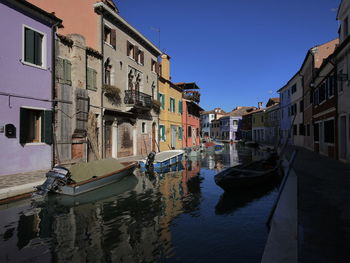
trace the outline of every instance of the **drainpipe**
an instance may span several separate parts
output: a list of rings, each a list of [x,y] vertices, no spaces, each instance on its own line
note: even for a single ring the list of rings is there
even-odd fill
[[[55,137],[56,139],[55,119],[55,76],[56,78],[55,71],[55,59],[56,61],[55,42],[56,29],[61,23],[61,21],[52,25],[51,30],[51,42],[52,40],[51,47],[52,60],[51,63],[51,79],[52,99],[52,131],[53,139],[51,155],[52,153],[51,166],[52,168],[55,164],[55,152],[57,147],[56,144],[57,143]],[[58,163],[60,163],[59,158],[57,153],[57,157]]]
[[[101,155],[102,159],[105,158],[105,148],[104,141],[105,143],[104,132],[104,119],[103,100],[103,92],[104,74],[104,21],[103,12],[102,10],[100,14],[101,16],[101,49],[102,57],[101,70],[101,81],[102,79],[101,88],[101,118],[100,116],[101,122],[101,148],[100,146],[101,151]]]

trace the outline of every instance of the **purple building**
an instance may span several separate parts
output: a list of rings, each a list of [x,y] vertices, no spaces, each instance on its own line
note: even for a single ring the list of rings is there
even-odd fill
[[[19,173],[50,168],[52,163],[52,105],[52,90],[53,70],[52,59],[53,53],[52,46],[54,34],[53,29],[60,24],[61,20],[29,3],[19,0],[0,0],[0,15],[2,23],[0,23],[0,33],[3,37],[0,43],[0,77],[1,81],[0,90],[0,175]]]

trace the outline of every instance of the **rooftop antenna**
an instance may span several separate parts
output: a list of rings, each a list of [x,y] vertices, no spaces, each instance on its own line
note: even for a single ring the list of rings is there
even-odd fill
[[[151,30],[158,32],[158,48],[160,49],[161,48],[160,43],[160,28],[157,28],[151,27]]]

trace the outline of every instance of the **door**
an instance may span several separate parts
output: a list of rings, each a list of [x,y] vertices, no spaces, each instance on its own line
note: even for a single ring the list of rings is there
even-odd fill
[[[177,137],[176,130],[176,126],[171,125],[171,147],[172,149],[176,149],[176,135]]]
[[[347,141],[346,136],[347,138],[346,120],[346,116],[341,116],[340,121],[340,158],[342,159],[346,159],[347,155]]]
[[[325,154],[329,155],[328,154],[327,144],[326,146],[325,142],[324,125],[324,122],[320,122],[319,125],[319,135],[320,133],[319,141],[320,153]]]
[[[112,156],[112,122],[106,122],[105,125],[105,158],[111,158]]]

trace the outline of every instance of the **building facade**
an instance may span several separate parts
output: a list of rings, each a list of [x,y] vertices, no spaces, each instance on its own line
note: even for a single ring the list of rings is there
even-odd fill
[[[207,139],[209,138],[213,138],[212,131],[212,127],[211,125],[212,121],[218,119],[226,114],[227,113],[220,108],[215,108],[215,109],[208,111],[204,111],[199,114],[201,114],[200,118],[201,128],[201,135],[202,137]]]
[[[349,27],[350,7],[350,0],[342,0],[338,10],[337,19],[340,23],[339,36],[340,42],[339,46],[336,51],[336,61],[337,67],[336,71],[337,77],[337,94],[338,134],[338,141],[339,145],[338,150],[338,154],[339,160],[343,161],[350,162],[350,102],[349,75],[350,67],[349,69],[350,57],[349,53],[350,47]]]
[[[280,113],[280,106],[279,102],[278,102],[266,108],[266,112],[265,131],[265,143],[273,145],[277,145],[279,141],[279,133]],[[279,97],[278,100],[279,101]]]
[[[183,89],[183,97],[182,101],[183,109],[182,117],[183,133],[183,147],[187,147],[198,146],[200,145],[200,112],[204,110],[199,106],[200,101],[200,97],[199,88],[193,81],[192,83],[180,83],[174,84]]]
[[[170,57],[164,53],[161,57],[162,58],[161,65],[161,73],[159,79],[159,93],[158,98],[160,102],[159,129],[159,147],[161,151],[172,149],[179,149],[183,148],[183,136],[182,115],[183,109],[182,94],[183,90],[179,87],[174,84],[170,81]]]
[[[0,63],[1,67],[0,108],[0,146],[2,150],[0,154],[0,175],[19,173],[37,170],[50,169],[53,163],[52,155],[53,151],[52,123],[53,115],[53,86],[52,81],[53,75],[51,69],[55,67],[52,62],[54,30],[62,22],[57,18],[25,1],[11,0],[0,0],[0,13],[4,23],[0,23],[0,33],[6,37],[6,41],[2,41],[2,53]]]

